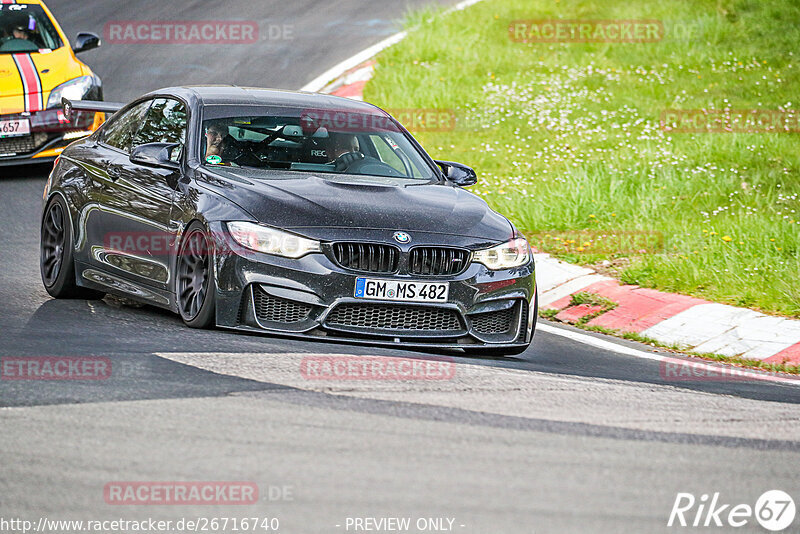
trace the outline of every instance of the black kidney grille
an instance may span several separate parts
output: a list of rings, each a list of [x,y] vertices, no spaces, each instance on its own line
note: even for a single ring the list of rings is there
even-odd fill
[[[513,325],[514,313],[516,306],[503,310],[475,314],[469,315],[470,320],[474,331],[481,334],[502,334],[507,333],[512,329]]]
[[[332,248],[335,260],[341,267],[365,272],[384,273],[395,272],[398,268],[400,253],[399,249],[391,245],[364,243],[333,243]]]
[[[270,295],[257,286],[254,289],[255,315],[261,321],[266,321],[284,323],[296,323],[307,319],[313,309],[311,305],[281,298]]]
[[[410,251],[408,271],[412,274],[425,275],[454,275],[463,271],[467,266],[470,253],[465,250],[441,247],[416,247]]]
[[[401,305],[361,304],[342,304],[331,312],[326,320],[326,324],[369,329],[397,331],[413,331],[418,332],[433,331],[437,332],[448,331],[461,331],[462,327],[456,312],[449,309]]]

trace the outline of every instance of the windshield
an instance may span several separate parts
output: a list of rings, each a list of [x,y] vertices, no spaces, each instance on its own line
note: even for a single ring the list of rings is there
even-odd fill
[[[222,106],[206,108],[200,152],[204,165],[235,166],[310,172],[359,175],[426,180],[435,179],[435,174],[419,152],[392,120],[377,110],[373,113],[345,111],[280,108],[247,110],[239,107],[235,108],[238,113],[232,113]]]
[[[61,40],[52,23],[40,5],[29,4],[0,4],[0,53],[36,52],[40,50],[52,50],[58,48],[62,45]]]

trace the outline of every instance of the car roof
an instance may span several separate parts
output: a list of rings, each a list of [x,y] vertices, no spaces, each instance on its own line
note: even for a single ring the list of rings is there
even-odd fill
[[[181,97],[188,101],[193,101],[202,106],[226,105],[249,106],[306,107],[311,108],[335,109],[341,111],[373,113],[377,112],[386,113],[373,105],[346,98],[317,93],[228,85],[192,85],[166,88],[151,92],[147,96],[170,94]]]

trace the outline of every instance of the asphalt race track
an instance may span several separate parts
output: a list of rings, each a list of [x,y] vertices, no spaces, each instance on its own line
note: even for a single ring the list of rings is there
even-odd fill
[[[453,518],[452,531],[465,533],[664,532],[677,493],[720,494],[725,503],[754,505],[761,493],[776,488],[800,496],[800,386],[753,380],[669,381],[658,362],[599,349],[551,332],[538,332],[533,347],[517,359],[454,358],[460,364],[453,380],[430,382],[322,382],[304,379],[298,368],[303,357],[326,354],[391,356],[426,359],[443,355],[188,329],[171,313],[110,298],[100,301],[54,301],[42,289],[38,265],[38,226],[47,167],[0,168],[0,356],[104,356],[112,360],[113,376],[101,381],[0,381],[0,518],[53,519],[277,517],[283,533],[348,532],[348,517]],[[263,39],[252,45],[105,45],[80,57],[103,78],[106,101],[125,101],[154,88],[185,83],[229,83],[295,89],[355,53],[397,31],[407,5],[424,5],[426,1],[308,0],[109,2],[54,0],[47,3],[69,36],[83,30],[101,33],[107,21],[146,19],[257,20]],[[259,504],[243,506],[111,506],[104,501],[103,486],[112,481],[221,481],[253,481],[261,488]],[[619,340],[618,344],[653,353],[653,348]],[[272,26],[291,29],[278,38],[268,32]],[[754,519],[741,532],[762,532]]]

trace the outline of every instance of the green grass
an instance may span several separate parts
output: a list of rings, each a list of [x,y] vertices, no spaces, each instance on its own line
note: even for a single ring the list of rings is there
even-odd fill
[[[547,308],[539,311],[539,317],[550,320],[553,320],[560,310],[553,308]]]
[[[575,306],[583,304],[594,306],[599,306],[603,308],[604,312],[616,308],[618,304],[612,300],[595,293],[587,292],[578,292],[571,295],[570,301],[570,306]]]
[[[579,292],[571,295],[571,299],[570,306],[586,305],[600,308],[597,311],[583,316],[574,324],[580,327],[585,325],[593,319],[617,307],[619,304],[611,300],[598,294],[587,292]]]
[[[626,282],[800,318],[800,133],[751,133],[668,134],[660,129],[659,118],[664,109],[797,109],[800,105],[800,50],[800,5],[794,0],[686,0],[630,2],[626,0],[487,0],[464,11],[446,15],[429,10],[408,16],[409,38],[379,55],[375,75],[365,89],[365,99],[388,109],[431,108],[454,110],[459,120],[456,129],[447,132],[421,131],[413,132],[434,157],[464,162],[478,170],[479,184],[471,189],[530,235],[532,244],[567,260],[586,264],[629,257],[619,277]],[[661,19],[667,31],[662,42],[641,44],[517,43],[510,40],[507,27],[512,19]],[[657,236],[640,249],[618,235]]]

